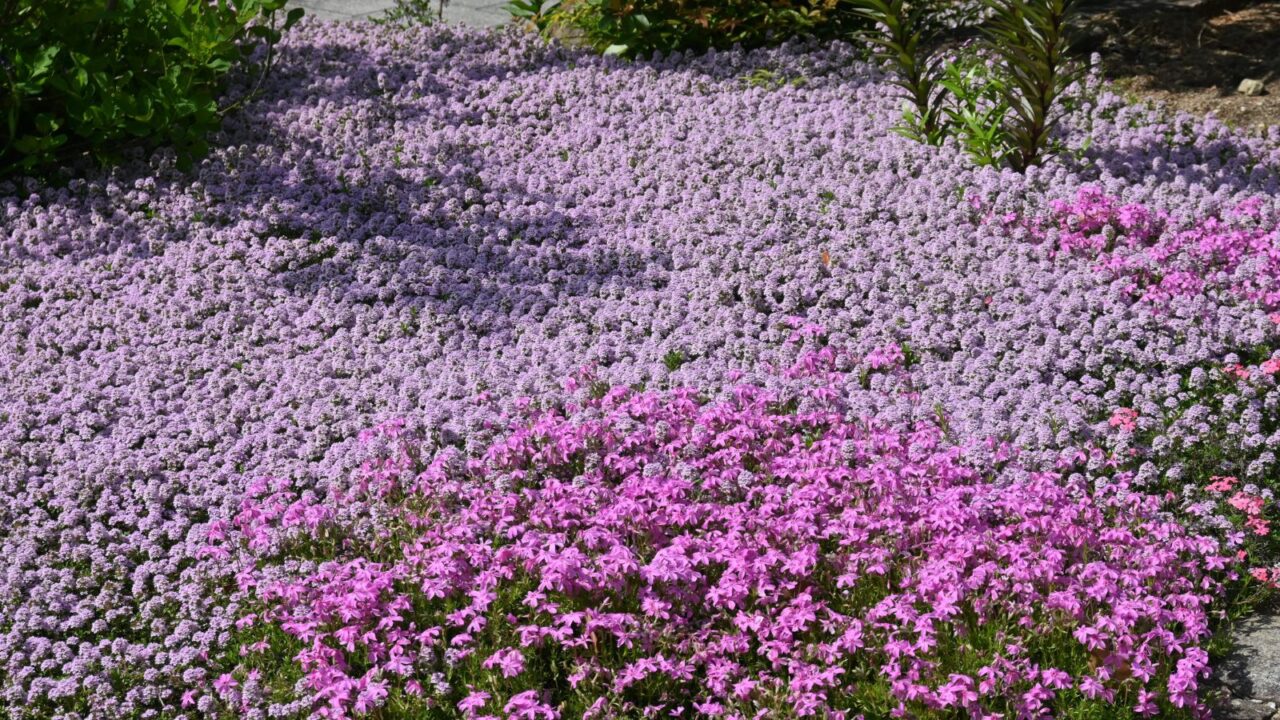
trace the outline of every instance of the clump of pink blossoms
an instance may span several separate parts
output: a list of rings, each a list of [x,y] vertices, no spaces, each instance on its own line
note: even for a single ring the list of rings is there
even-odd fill
[[[1231,493],[1225,504],[1236,511],[1234,526],[1243,528],[1252,539],[1265,543],[1271,540],[1272,520],[1266,516],[1269,506],[1274,506],[1272,492],[1248,484],[1238,490],[1239,480],[1236,476],[1213,476],[1205,489],[1217,498],[1222,498]],[[1252,578],[1268,588],[1280,590],[1280,567],[1269,567],[1265,565],[1255,565],[1248,568],[1247,572]],[[1248,559],[1249,553],[1240,549],[1238,557],[1242,560]]]
[[[1120,475],[1094,489],[1052,473],[974,469],[933,425],[891,428],[845,416],[830,352],[801,362],[810,383],[791,397],[745,385],[712,402],[685,388],[663,393],[618,388],[551,406],[528,403],[507,437],[469,460],[450,449],[418,462],[419,449],[393,425],[369,436],[383,447],[346,492],[324,499],[297,496],[279,484],[259,483],[234,522],[253,558],[239,576],[246,604],[245,637],[268,638],[298,671],[317,718],[362,716],[393,696],[402,707],[447,707],[468,718],[749,717],[773,714],[850,719],[949,710],[974,718],[1051,716],[1059,703],[1080,694],[1150,716],[1176,711],[1205,715],[1196,688],[1207,672],[1208,616],[1230,562],[1217,540],[1194,534],[1165,514],[1164,498],[1141,494]],[[234,672],[258,667],[253,653]]]
[[[1054,252],[1095,258],[1104,272],[1130,281],[1129,290],[1146,302],[1158,305],[1175,297],[1197,295],[1215,288],[1273,308],[1280,306],[1280,228],[1266,225],[1255,197],[1217,216],[1202,218],[1181,226],[1169,215],[1136,203],[1124,204],[1093,185],[1080,188],[1072,200],[1053,200],[1049,218],[1021,221],[1035,237],[1046,238],[1051,228],[1057,232]],[[1016,214],[1001,218],[1005,225],[1021,222]]]
[[[1137,427],[1138,412],[1131,408],[1118,408],[1113,413],[1109,421],[1109,426],[1128,432],[1134,431]]]

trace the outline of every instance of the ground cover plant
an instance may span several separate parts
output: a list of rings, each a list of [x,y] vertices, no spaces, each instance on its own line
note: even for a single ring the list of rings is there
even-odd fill
[[[834,352],[805,355],[791,376],[817,376],[816,383],[785,394],[739,385],[725,401],[707,403],[687,389],[662,395],[616,387],[595,398],[586,385],[567,409],[530,406],[514,432],[461,469],[455,451],[417,462],[421,449],[392,422],[376,432],[390,447],[361,469],[354,487],[322,504],[265,480],[254,488],[234,521],[258,556],[236,582],[253,597],[240,624],[249,645],[268,657],[283,644],[306,672],[302,685],[318,716],[343,717],[385,704],[402,717],[421,717],[435,707],[456,707],[466,716],[611,717],[654,717],[689,712],[704,716],[887,717],[951,712],[975,717],[1040,716],[1065,707],[1087,716],[1115,704],[1143,715],[1202,709],[1195,690],[1208,665],[1209,608],[1223,588],[1217,571],[1232,565],[1223,542],[1188,531],[1162,511],[1165,500],[1133,489],[1130,473],[1117,474],[1092,493],[1083,480],[1007,467],[989,474],[968,467],[933,422],[898,430],[846,419]],[[320,565],[295,566],[296,547],[307,535],[323,537],[323,549]],[[260,670],[255,654],[223,680],[228,688]]]
[[[902,101],[888,78],[847,45],[785,47],[632,63],[563,49],[523,35],[303,22],[282,44],[278,68],[257,99],[226,123],[209,157],[185,173],[166,152],[56,186],[13,180],[0,190],[0,555],[0,712],[16,719],[328,716],[575,717],[580,713],[801,716],[828,707],[847,716],[1058,717],[1202,715],[1212,628],[1275,580],[1280,321],[1276,248],[1280,209],[1280,130],[1248,138],[1214,123],[1128,106],[1090,80],[1057,130],[1065,153],[1024,173],[975,165],[953,139],[933,148],[893,134]],[[751,566],[738,551],[765,522],[791,529],[768,537],[773,555]],[[1005,636],[959,635],[969,613],[999,615]],[[987,581],[1011,591],[987,598]]]

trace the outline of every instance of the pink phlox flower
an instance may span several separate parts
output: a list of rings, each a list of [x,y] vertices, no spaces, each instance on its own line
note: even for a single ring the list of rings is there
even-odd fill
[[[891,343],[874,349],[868,353],[865,359],[868,366],[872,369],[893,368],[905,363],[905,355],[900,345]]]
[[[1230,491],[1238,482],[1238,478],[1231,476],[1214,476],[1210,478],[1211,482],[1206,488],[1208,491],[1216,493],[1224,493]]]
[[[386,682],[374,676],[375,671],[371,671],[358,681],[356,687],[357,695],[351,707],[358,713],[368,713],[381,705],[388,696],[388,688]]]
[[[1139,416],[1138,412],[1131,408],[1122,408],[1115,409],[1110,419],[1109,423],[1111,427],[1115,427],[1127,432],[1131,432],[1137,428],[1136,422]]]
[[[942,707],[970,708],[978,702],[979,697],[974,679],[970,676],[958,674],[950,674],[948,680],[937,691],[937,698]]]
[[[524,656],[518,648],[507,648],[498,651],[489,656],[482,664],[484,668],[489,669],[497,666],[504,678],[514,677],[522,673],[525,668]]]
[[[224,519],[220,519],[210,523],[206,530],[205,537],[208,542],[216,542],[225,541],[227,537],[226,532],[230,524],[228,520]]]
[[[1088,675],[1079,681],[1079,689],[1084,696],[1090,699],[1102,699],[1108,702],[1112,701],[1114,697],[1115,691],[1108,688],[1094,675]]]
[[[723,705],[714,701],[709,701],[701,702],[695,701],[693,704],[694,709],[700,713],[712,717],[717,717],[725,714],[725,709]]]
[[[540,699],[540,693],[536,690],[529,690],[518,694],[510,699],[504,707],[504,711],[512,718],[519,720],[536,720],[540,718],[547,720],[558,720],[560,713],[553,708],[542,703]]]
[[[1177,661],[1174,672],[1170,676],[1167,683],[1170,702],[1176,707],[1187,707],[1195,704],[1197,699],[1198,677],[1209,675],[1209,661],[1208,654],[1204,649],[1197,647],[1187,649],[1184,657]]]
[[[470,716],[484,708],[491,696],[488,692],[472,690],[466,697],[459,701],[457,707],[465,714]]]
[[[1250,376],[1250,370],[1239,363],[1231,363],[1223,366],[1222,368],[1223,372],[1229,376],[1244,380]]]
[[[753,679],[747,678],[736,682],[733,686],[732,692],[735,698],[741,700],[745,700],[749,698],[759,683]]]
[[[1250,516],[1255,516],[1261,513],[1265,503],[1263,498],[1243,491],[1239,491],[1228,500],[1228,504]]]
[[[1272,587],[1280,589],[1280,568],[1270,568],[1254,567],[1249,570],[1249,575],[1256,580]]]
[[[1244,525],[1257,536],[1266,536],[1270,534],[1270,521],[1257,517],[1249,517]]]
[[[230,556],[228,549],[219,545],[204,545],[196,552],[197,558],[211,558],[218,561],[227,560]]]
[[[213,684],[214,689],[221,695],[225,695],[240,684],[238,682],[231,673],[224,673],[217,678]]]

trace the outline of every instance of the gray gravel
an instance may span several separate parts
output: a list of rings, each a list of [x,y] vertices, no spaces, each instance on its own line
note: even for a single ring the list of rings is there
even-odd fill
[[[1270,720],[1280,717],[1280,615],[1261,614],[1242,621],[1232,630],[1234,649],[1217,667],[1217,680],[1230,692],[1231,700],[1214,714],[1218,720]]]
[[[302,7],[313,17],[334,20],[351,20],[375,17],[395,6],[394,0],[290,0],[289,7]],[[448,22],[481,27],[497,26],[510,19],[510,15],[503,9],[508,0],[450,0],[444,11],[444,18]]]

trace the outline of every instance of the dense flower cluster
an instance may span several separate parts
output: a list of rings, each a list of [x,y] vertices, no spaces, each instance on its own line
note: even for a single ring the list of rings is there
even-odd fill
[[[1101,272],[1130,281],[1128,289],[1146,303],[1162,305],[1176,296],[1197,296],[1209,292],[1226,295],[1232,294],[1270,309],[1280,308],[1280,218],[1262,216],[1262,198],[1253,197],[1226,212],[1224,217],[1193,218],[1195,225],[1179,230],[1167,213],[1153,211],[1140,203],[1123,204],[1103,194],[1098,187],[1087,186],[1078,190],[1074,201],[1055,200],[1050,203],[1057,228],[1044,228],[1040,222],[1031,226],[1032,233],[1047,242],[1056,242],[1056,251],[1081,254],[1097,262]]]
[[[1223,588],[1211,573],[1231,565],[1219,540],[1190,533],[1164,511],[1164,499],[1134,491],[1121,473],[1096,492],[1054,474],[1005,469],[992,477],[966,466],[935,425],[893,429],[845,419],[839,383],[817,382],[796,396],[781,396],[749,386],[736,387],[724,401],[704,403],[688,390],[657,393],[618,388],[566,408],[531,408],[511,434],[465,465],[449,450],[419,468],[398,424],[383,429],[391,448],[363,467],[355,490],[323,503],[266,480],[256,485],[235,521],[261,559],[239,575],[240,586],[257,597],[241,625],[280,627],[305,675],[303,685],[318,717],[343,718],[377,709],[393,693],[416,707],[449,706],[467,718],[756,717],[760,709],[785,717],[914,716],[921,711],[953,709],[973,718],[1050,716],[1081,696],[1150,716],[1176,708],[1204,711],[1195,691],[1207,670],[1208,609]],[[301,541],[318,564],[284,569]],[[237,675],[255,672],[252,659],[227,676],[219,695],[227,697]]]
[[[994,218],[1056,219],[1051,200],[1071,201],[1083,187],[1194,229],[1218,217],[1248,245],[1268,230],[1228,216],[1243,207],[1261,224],[1280,215],[1280,134],[1244,138],[1212,121],[1167,120],[1105,92],[1085,94],[1064,127],[1064,159],[1021,175],[971,167],[958,147],[926,148],[891,134],[899,102],[882,75],[845,46],[722,53],[631,64],[573,53],[518,34],[307,24],[283,44],[280,68],[260,99],[227,124],[209,159],[187,174],[164,155],[56,185],[0,185],[0,618],[0,705],[13,719],[194,717],[216,702],[208,688],[248,697],[264,692],[261,677],[222,677],[223,658],[238,657],[239,606],[211,588],[234,580],[234,559],[211,544],[253,477],[282,477],[320,497],[359,464],[358,431],[399,416],[432,444],[483,452],[519,396],[542,397],[584,364],[608,385],[724,389],[730,369],[746,368],[733,382],[777,386],[796,318],[825,327],[829,343],[874,358],[842,388],[851,413],[898,432],[935,422],[980,466],[1016,449],[1023,467],[1052,471],[1064,455],[1083,459],[1064,471],[1066,488],[1113,456],[1136,452],[1134,486],[1203,487],[1214,475],[1274,486],[1280,398],[1274,364],[1280,315],[1236,291],[1177,294],[1158,307],[1139,302],[1088,254],[1054,252],[1024,224]],[[1222,510],[1195,517],[1209,529],[1232,521]],[[760,69],[783,81],[765,87],[748,81]],[[1211,438],[1220,451],[1184,459]],[[1241,263],[1232,277],[1251,277],[1257,259]]]

